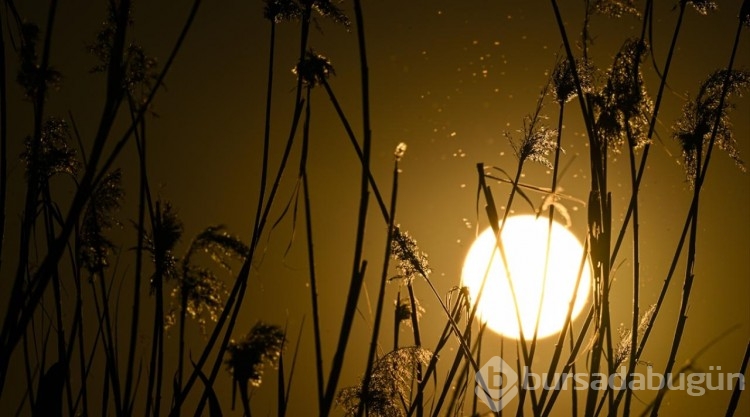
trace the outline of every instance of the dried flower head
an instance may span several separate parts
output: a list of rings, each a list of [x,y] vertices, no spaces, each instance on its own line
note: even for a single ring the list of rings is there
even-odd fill
[[[334,69],[330,62],[325,56],[317,54],[314,50],[311,49],[306,52],[304,59],[297,64],[297,66],[291,71],[301,79],[303,84],[309,87],[313,87],[320,84],[323,84],[330,75],[335,73]]]
[[[427,365],[432,357],[432,352],[421,347],[413,346],[400,348],[388,353],[377,361],[373,368],[367,390],[363,389],[362,382],[356,386],[343,388],[337,396],[337,404],[343,408],[346,416],[356,416],[361,402],[364,402],[368,415],[380,417],[404,417],[410,405],[409,400],[412,396],[412,389],[417,373],[417,365]]]
[[[62,173],[75,175],[80,165],[77,159],[75,150],[68,145],[70,134],[68,125],[65,120],[52,117],[44,122],[39,140],[35,140],[31,137],[27,137],[25,144],[25,149],[21,156],[26,165],[26,171],[29,181],[45,181],[51,176]]]
[[[264,8],[264,17],[272,22],[277,24],[286,21],[291,21],[299,19],[302,14],[302,12],[298,4],[292,0],[264,0],[265,5]]]
[[[740,12],[738,17],[739,17],[741,23],[746,26],[750,26],[750,2],[746,1],[743,1]]]
[[[186,314],[197,321],[202,331],[205,331],[206,319],[216,322],[224,304],[223,299],[227,292],[225,284],[217,276],[211,269],[190,264],[179,278],[179,284],[172,289],[171,296],[175,299],[181,300],[184,295],[186,306],[185,304]],[[174,306],[170,314],[173,318],[176,313]],[[176,323],[175,319],[170,325]]]
[[[617,329],[620,339],[614,351],[615,368],[624,362],[629,357],[632,352],[632,329],[626,329],[622,327]],[[654,313],[656,308],[656,304],[652,304],[641,316],[637,331],[639,338],[644,334]]]
[[[573,99],[577,94],[573,70],[569,60],[565,59],[557,64],[552,74],[552,83],[553,85],[552,92],[555,99],[559,104],[563,104]],[[575,61],[576,74],[581,85],[581,92],[588,93],[593,90],[593,67],[586,61]]]
[[[147,55],[141,46],[133,43],[126,49],[124,62],[125,66],[123,85],[130,92],[136,92],[137,89],[145,90],[140,93],[145,96],[153,86],[153,83],[157,80],[158,76],[156,69],[158,65],[156,59]]]
[[[399,143],[395,149],[394,154],[394,156],[397,162],[400,162],[404,155],[407,149],[407,147],[406,143],[402,142],[400,143]]]
[[[405,323],[408,327],[412,327],[412,315],[413,309],[412,304],[409,297],[400,298],[395,301],[395,314],[396,320],[400,323]],[[415,302],[417,313],[417,319],[421,318],[425,310],[421,305],[418,299],[415,296]]]
[[[638,148],[648,143],[647,134],[650,114],[653,110],[653,105],[646,91],[642,74],[640,68],[640,64],[647,50],[647,45],[639,39],[628,39],[623,45],[616,56],[612,67],[608,72],[607,83],[594,100],[595,112],[595,127],[600,140],[615,151],[627,140],[629,145]]]
[[[640,14],[638,10],[635,6],[635,0],[595,0],[592,5],[594,9],[594,12],[613,18],[619,18],[626,14],[630,14],[640,18]]]
[[[351,25],[351,21],[346,15],[341,8],[336,5],[332,0],[303,0],[303,3],[310,1],[312,2],[311,7],[322,17],[330,19],[336,23],[344,26],[348,29]],[[341,1],[337,1],[336,3],[341,3]]]
[[[163,202],[158,200],[155,205],[153,225],[152,231],[145,236],[145,250],[151,254],[155,267],[155,272],[151,279],[151,291],[155,289],[159,279],[168,280],[178,277],[179,273],[177,268],[178,260],[174,254],[175,246],[182,236],[183,230],[183,225],[172,206],[169,202]]]
[[[552,168],[552,163],[546,158],[557,148],[556,141],[557,130],[548,128],[539,121],[542,117],[537,114],[533,116],[529,115],[524,117],[524,126],[523,130],[518,132],[523,136],[520,141],[515,140],[509,132],[505,132],[505,136],[509,141],[519,161],[523,161],[528,160],[540,163],[548,168]]]
[[[25,97],[30,100],[35,99],[43,87],[45,93],[51,89],[55,90],[59,89],[62,76],[60,72],[48,65],[46,69],[42,69],[38,59],[37,50],[37,45],[39,37],[39,30],[38,26],[32,23],[22,23],[21,28],[20,67],[17,76],[17,81],[24,90]]]
[[[393,238],[391,242],[391,256],[398,261],[397,270],[400,272],[398,278],[402,278],[407,280],[411,280],[418,274],[427,277],[431,271],[427,259],[428,255],[420,250],[415,239],[410,236],[408,232],[402,232],[398,226],[395,226],[393,234]]]
[[[221,311],[226,290],[225,286],[213,270],[193,263],[194,255],[201,252],[207,254],[215,262],[227,270],[231,271],[229,260],[233,258],[243,260],[249,253],[249,249],[240,239],[231,235],[224,231],[224,226],[220,225],[206,228],[193,239],[186,253],[180,261],[180,272],[177,285],[172,291],[172,297],[185,304],[186,313],[193,319],[197,319],[201,329],[205,330],[206,319],[204,312],[211,321],[216,321]],[[170,314],[175,315],[174,307]]]
[[[682,0],[689,4],[700,14],[705,16],[714,11],[718,10],[718,5],[716,2],[709,0]]]
[[[235,383],[246,384],[256,387],[261,386],[263,370],[266,364],[273,365],[277,362],[283,348],[285,336],[283,330],[278,326],[268,324],[258,321],[245,337],[239,341],[231,340],[227,349],[229,357],[226,361],[227,367],[232,376]]]
[[[114,212],[119,210],[123,194],[121,173],[119,169],[107,174],[93,192],[82,217],[80,232],[78,257],[81,265],[92,273],[105,269],[108,265],[108,258],[115,245],[103,234],[113,227],[121,224],[114,218]]]
[[[733,96],[741,96],[744,90],[750,86],[750,71],[734,70],[730,72],[726,70],[718,70],[711,74],[702,84],[698,94],[694,100],[689,101],[684,105],[681,118],[673,125],[673,136],[681,145],[688,180],[690,184],[694,186],[700,168],[698,162],[706,151],[718,116],[718,123],[715,141],[719,148],[726,151],[740,169],[744,171],[744,165],[740,159],[729,118],[729,111],[735,107],[730,103],[729,98]],[[726,97],[722,98],[726,81]]]

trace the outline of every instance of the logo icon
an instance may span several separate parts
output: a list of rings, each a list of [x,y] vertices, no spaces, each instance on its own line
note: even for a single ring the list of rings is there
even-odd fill
[[[494,356],[482,366],[475,375],[476,384],[475,393],[479,399],[487,405],[491,410],[495,412],[499,411],[511,401],[518,393],[518,376],[511,367],[498,356]]]

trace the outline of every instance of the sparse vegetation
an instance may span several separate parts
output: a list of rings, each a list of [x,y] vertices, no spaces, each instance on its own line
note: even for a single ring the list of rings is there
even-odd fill
[[[633,372],[644,366],[643,352],[654,331],[674,333],[663,361],[648,364],[667,374],[692,371],[701,350],[683,368],[678,362],[691,304],[696,276],[706,176],[717,148],[744,171],[739,145],[730,120],[736,101],[750,88],[750,72],[735,62],[750,25],[750,2],[742,0],[730,55],[685,98],[681,116],[670,125],[660,116],[684,19],[691,8],[701,15],[715,13],[718,5],[708,0],[678,0],[676,25],[664,63],[653,53],[651,33],[656,22],[654,1],[585,0],[582,27],[570,27],[556,0],[547,7],[558,23],[560,51],[532,110],[506,138],[517,160],[516,167],[496,166],[494,160],[478,161],[476,198],[477,222],[492,226],[500,255],[506,257],[500,234],[510,213],[521,209],[555,220],[572,223],[565,201],[576,200],[560,188],[568,140],[565,122],[579,116],[584,124],[590,183],[588,187],[585,248],[593,269],[592,297],[578,322],[572,318],[573,302],[548,360],[542,357],[537,329],[524,335],[519,316],[520,340],[489,343],[475,304],[493,295],[481,290],[474,301],[466,288],[436,286],[428,256],[396,214],[398,203],[415,196],[398,194],[402,160],[410,157],[403,142],[393,152],[390,188],[374,175],[369,67],[364,26],[371,25],[361,0],[263,0],[262,16],[270,22],[268,73],[261,155],[252,162],[260,168],[258,186],[247,221],[251,236],[233,236],[224,225],[211,225],[185,239],[186,230],[204,226],[183,224],[178,209],[162,197],[170,188],[154,190],[148,121],[155,115],[152,103],[165,89],[165,80],[203,2],[195,0],[164,64],[144,52],[133,33],[137,17],[130,0],[109,1],[100,31],[87,44],[106,92],[93,138],[83,138],[72,115],[50,114],[46,100],[67,80],[51,61],[58,1],[50,0],[46,22],[40,26],[20,15],[13,0],[5,0],[0,18],[0,274],[7,292],[0,342],[0,402],[2,415],[61,416],[116,416],[251,415],[266,374],[278,383],[273,409],[254,410],[256,414],[286,416],[295,391],[308,390],[317,403],[304,406],[307,414],[387,417],[502,414],[481,404],[473,393],[486,387],[478,373],[489,357],[515,352],[514,372],[523,376],[527,369],[549,376],[584,369],[591,374]],[[317,270],[318,244],[334,238],[313,227],[313,210],[324,210],[309,183],[315,110],[329,104],[318,97],[324,94],[350,141],[341,151],[356,160],[359,191],[354,238],[336,259],[351,266],[349,277],[337,277],[343,311],[333,317],[321,307],[321,281],[335,279]],[[660,133],[678,150],[692,196],[673,255],[648,271],[667,269],[660,287],[651,279],[645,295],[642,217],[650,208],[642,197],[650,151]],[[312,328],[292,334],[287,327],[257,319],[248,333],[237,323],[258,294],[248,292],[260,263],[264,261],[271,233],[279,224],[291,227],[290,247],[304,247]],[[670,389],[639,398],[632,390],[529,390],[519,383],[518,397],[501,413],[521,415],[659,415]],[[359,69],[361,102],[346,109],[336,95],[334,62],[310,46],[310,31],[326,22],[340,31],[349,30],[357,37]],[[280,30],[299,34],[299,54],[291,74],[297,78],[289,128],[278,162],[271,157],[277,35]],[[8,168],[8,129],[9,81],[14,79],[32,110],[23,152],[23,195],[10,195]],[[611,53],[611,64],[593,60],[592,21],[631,18],[639,26]],[[632,292],[612,293],[623,247],[631,249],[628,282]],[[612,159],[626,155],[629,189],[613,187]],[[550,185],[522,182],[530,161],[549,169]],[[685,263],[679,305],[668,305],[666,299],[681,261]],[[298,156],[300,162],[291,195],[282,195],[289,165]],[[737,373],[746,372],[750,344],[736,348]],[[217,381],[232,381],[232,404],[222,403]],[[733,414],[743,398],[736,388],[720,413]],[[630,316],[614,316],[614,299],[629,299]],[[124,152],[133,152],[138,166],[118,168],[116,162]],[[343,371],[355,348],[362,363],[356,371]],[[373,240],[385,250],[380,260],[364,249]],[[621,219],[612,213],[615,193],[624,200]],[[424,324],[443,330],[437,340],[425,337]],[[354,326],[365,327],[367,341],[352,337]],[[299,341],[311,332],[312,348],[302,351]],[[122,213],[126,198],[138,205],[134,212]],[[186,336],[196,320],[202,339]],[[547,116],[558,112],[555,127],[547,127]],[[176,351],[170,351],[169,337],[176,336]],[[393,333],[382,328],[392,316]],[[425,312],[421,300],[438,307]],[[361,112],[353,124],[346,116]],[[313,364],[302,371],[297,361]]]

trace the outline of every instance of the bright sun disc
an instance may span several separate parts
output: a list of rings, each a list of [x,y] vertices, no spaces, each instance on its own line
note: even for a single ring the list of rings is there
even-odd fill
[[[508,217],[501,237],[518,305],[525,339],[531,340],[533,334],[542,293],[549,222],[545,216],[522,215]],[[492,228],[488,228],[480,234],[472,245],[466,257],[462,272],[462,284],[468,287],[472,300],[476,299],[486,272],[487,279],[477,311],[479,316],[493,331],[515,339],[520,338],[513,297],[502,258],[498,249]],[[569,230],[557,222],[553,222],[545,289],[538,330],[539,339],[558,333],[563,327],[578,277],[583,251],[582,245]],[[591,268],[587,257],[583,270],[572,314],[574,319],[586,303],[589,292]]]

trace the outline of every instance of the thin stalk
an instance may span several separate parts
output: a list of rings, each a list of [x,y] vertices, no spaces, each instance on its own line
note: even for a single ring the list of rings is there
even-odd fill
[[[253,257],[266,223],[283,175],[291,150],[301,114],[303,100],[301,100],[302,88],[302,78],[298,77],[295,96],[295,110],[290,132],[275,179],[258,226],[254,231],[249,248],[249,253],[238,275],[225,307],[209,340],[182,393],[176,400],[176,404],[183,402],[190,389],[197,379],[202,367],[207,360],[218,338],[224,323],[228,320],[226,331],[222,339],[206,386],[211,386],[215,380],[220,368],[222,360],[228,346],[246,291]],[[302,21],[299,62],[304,59],[310,25],[312,1],[304,6]],[[209,392],[206,388],[198,407],[197,412],[201,411],[207,401]],[[170,416],[174,417],[174,408]]]
[[[581,260],[577,277],[573,290],[573,296],[569,302],[566,317],[560,332],[558,338],[547,375],[547,386],[550,386],[554,377],[554,372],[559,362],[562,352],[562,346],[564,346],[564,341],[570,329],[571,344],[573,339],[572,328],[573,311],[576,301],[578,292],[582,278],[583,272],[586,265],[589,239],[584,242]],[[538,408],[534,411],[537,416],[545,407],[545,401],[550,390],[544,389],[538,403]],[[574,364],[575,360],[575,355],[578,350],[571,345],[571,354],[569,364]],[[586,326],[582,331],[581,335],[585,334]],[[587,323],[591,318],[590,314]]]
[[[398,183],[399,163],[398,158],[394,163],[390,208],[388,219],[388,225],[382,272],[378,291],[378,295],[372,333],[365,371],[362,386],[362,399],[356,416],[361,417],[365,411],[366,406],[365,401],[369,396],[369,388],[374,364],[376,356],[381,322],[385,298],[385,289],[388,278],[389,263],[391,256],[391,246],[393,237],[394,225],[394,221],[396,213],[396,204],[398,192]],[[419,392],[416,401],[420,400]]]
[[[361,163],[363,162],[363,153],[349,122],[344,113],[330,85],[325,78],[322,83],[335,109],[351,143],[354,148]],[[389,215],[387,209],[376,182],[371,171],[368,175],[370,185],[386,224],[389,222]]]
[[[666,85],[667,75],[668,75],[680,31],[685,9],[687,2],[679,1],[679,14],[669,49],[663,73],[656,98],[647,136],[648,141],[644,147],[638,171],[635,190],[638,190],[644,173],[651,145],[651,140],[654,134],[658,114]],[[622,225],[613,249],[610,259],[610,264],[614,264],[616,258],[621,244],[624,238],[627,227],[635,205],[633,196],[631,200]]]
[[[0,338],[4,347],[0,351],[0,392],[2,392],[7,374],[12,347],[15,347],[23,332],[19,329],[12,328],[17,312],[23,309],[25,301],[24,288],[34,284],[33,276],[27,280],[29,261],[29,254],[32,235],[37,216],[37,206],[39,194],[39,180],[42,174],[34,167],[39,159],[38,154],[41,142],[47,87],[46,76],[48,72],[53,29],[56,15],[57,1],[52,0],[48,9],[47,24],[41,61],[37,70],[40,75],[35,93],[32,99],[34,127],[30,152],[31,165],[27,183],[25,200],[21,224],[19,253],[15,279],[12,286],[6,315]],[[13,341],[12,346],[6,348],[7,341]],[[7,158],[3,163],[3,169],[7,169]],[[3,97],[6,93],[5,85],[3,86]],[[5,147],[7,137],[2,142]],[[4,115],[6,107],[2,106]],[[6,176],[3,183],[7,182]]]
[[[318,296],[317,279],[315,267],[314,245],[312,221],[312,213],[307,172],[306,168],[309,149],[309,136],[311,117],[311,106],[310,102],[311,96],[311,90],[308,86],[305,119],[303,127],[303,142],[300,166],[300,174],[302,182],[305,215],[308,261],[308,266],[310,277],[310,283],[315,351],[316,377],[319,410],[320,412],[324,399],[324,384],[322,350],[322,342],[320,322],[320,312],[318,302]]]
[[[33,407],[35,403],[34,394],[34,372],[31,367],[31,360],[29,352],[28,339],[28,331],[24,333],[22,338],[23,356],[25,376],[26,378],[26,383],[27,399],[28,399],[30,408],[34,408]]]
[[[221,360],[231,337],[231,333],[239,313],[237,306],[241,305],[244,298],[245,291],[251,268],[251,263],[262,231],[266,223],[290,153],[294,137],[301,114],[303,102],[297,100],[291,131],[277,175],[270,192],[268,202],[265,207],[257,233],[253,235],[249,249],[249,253],[239,272],[221,315],[219,317],[213,331],[181,393],[175,400],[175,405],[183,402],[198,378],[216,343],[220,343],[219,353],[214,363],[208,385],[212,384],[215,379],[221,364]],[[231,330],[226,332],[220,342],[219,337],[228,319],[227,328]],[[205,391],[200,403],[204,405],[208,398],[208,391]],[[174,408],[168,417],[174,417]],[[199,406],[199,411],[203,406]]]
[[[431,377],[436,370],[440,353],[450,339],[450,337],[452,330],[450,322],[446,322],[446,324],[436,346],[433,351],[432,357],[424,374],[417,388],[417,393],[423,393]],[[464,294],[461,294],[453,308],[451,313],[454,322],[459,321],[462,310],[461,306],[466,304],[468,301]],[[416,402],[413,402],[410,406],[406,416],[409,417],[416,411]],[[465,329],[464,334],[468,333]]]
[[[180,311],[179,318],[178,341],[178,358],[175,386],[174,396],[177,396],[181,391],[182,384],[183,380],[184,364],[185,338],[185,327],[188,299],[188,295],[186,291],[182,290],[180,292]],[[178,417],[180,416],[181,410],[180,404],[175,407]]]
[[[364,272],[367,262],[362,260],[362,255],[369,198],[369,189],[368,185],[370,173],[371,141],[371,131],[369,89],[369,74],[366,49],[363,13],[360,0],[355,0],[354,5],[359,49],[361,82],[363,127],[363,154],[359,210],[350,288],[339,338],[339,343],[334,357],[323,404],[321,417],[327,417],[330,413],[342,367],[344,356],[361,286],[364,280]]]
[[[571,416],[578,416],[578,398],[576,390],[572,390],[571,395],[571,405],[572,409]],[[572,322],[569,327],[569,344],[571,355],[573,355],[574,347],[574,332]],[[575,375],[576,373],[575,361],[573,361],[571,368],[572,374]]]
[[[562,373],[566,374],[570,372],[571,368],[574,367],[575,361],[586,337],[586,333],[594,318],[594,308],[592,307],[587,315],[586,319],[583,324],[582,328],[574,345],[571,350],[570,359],[563,368]],[[562,390],[553,390],[549,399],[544,405],[541,417],[548,417],[552,411],[556,400],[561,391]],[[545,390],[546,393],[549,390]]]
[[[328,416],[332,406],[336,391],[338,381],[342,368],[345,352],[347,347],[355,313],[357,308],[357,304],[367,265],[366,259],[362,264],[356,275],[352,279],[349,291],[347,297],[346,305],[337,347],[334,356],[325,393],[324,401],[321,416]]]
[[[631,184],[633,196],[633,220],[632,224],[633,240],[633,295],[630,349],[628,372],[625,379],[625,400],[623,412],[624,417],[629,416],[632,397],[632,390],[628,388],[634,374],[637,361],[636,353],[638,346],[638,329],[640,320],[639,316],[640,272],[640,250],[638,207],[638,188],[636,166],[636,159],[634,149],[636,145],[631,135],[629,124],[625,123],[629,140],[629,162],[631,178]]]
[[[108,69],[108,78],[106,98],[99,126],[85,172],[71,203],[65,222],[53,246],[53,250],[47,254],[31,280],[33,285],[23,298],[11,297],[0,337],[2,344],[0,351],[0,393],[4,384],[10,359],[10,355],[19,342],[21,335],[31,319],[51,278],[53,269],[63,254],[68,241],[96,183],[95,178],[102,179],[136,127],[131,125],[115,148],[97,176],[97,167],[100,160],[122,98],[122,57],[127,19],[130,4],[130,0],[123,0],[120,4],[116,33]],[[201,0],[195,0],[192,8],[181,33],[156,83],[138,114],[138,121],[142,118],[164,80],[197,13]]]
[[[743,390],[742,384],[738,383],[734,387],[726,413],[726,417],[732,417],[734,414],[738,405],[741,394]],[[750,342],[749,340],[739,371],[739,375],[744,375],[746,371],[750,357]]]
[[[477,167],[480,178],[480,188],[485,192],[485,199],[487,204],[486,209],[488,215],[489,221],[494,233],[496,242],[496,246],[500,254],[505,270],[514,305],[519,332],[519,342],[523,355],[524,362],[530,365],[530,356],[523,328],[519,306],[504,247],[501,237],[503,229],[511,208],[517,189],[516,185],[520,179],[521,174],[523,170],[525,159],[519,159],[517,170],[513,180],[513,184],[502,220],[498,220],[497,210],[491,192],[484,179],[484,172],[483,165],[479,164]],[[523,405],[525,398],[525,388],[521,385],[519,390],[520,394],[518,411],[519,415],[523,415]],[[469,358],[473,361],[473,357],[469,354]],[[535,394],[532,392],[532,393],[536,402]]]
[[[144,118],[140,123],[140,132],[136,131],[136,142],[139,160],[139,187],[136,252],[133,297],[130,334],[126,369],[125,386],[123,400],[127,408],[126,414],[133,413],[132,406],[134,400],[131,396],[133,381],[133,374],[138,333],[140,312],[141,286],[143,271],[143,257],[145,233],[145,215],[146,197],[148,189],[148,181],[146,161],[146,123]],[[131,98],[131,117],[134,117]]]
[[[270,37],[269,58],[268,73],[264,131],[263,153],[259,194],[258,198],[258,202],[254,224],[254,232],[257,232],[265,198],[265,194],[267,182],[270,142],[270,134],[273,82],[276,29],[276,23],[272,17],[270,20]]]
[[[4,29],[2,19],[0,19],[0,268],[2,265],[2,251],[4,244],[4,237],[6,221],[7,185],[7,126],[8,122],[7,117],[7,84],[4,33]]]
[[[397,350],[399,346],[399,340],[400,320],[396,311],[394,311],[394,331],[393,338],[394,342],[393,346],[393,350]],[[396,304],[394,309],[397,310],[400,304],[401,296],[400,290],[397,294]]]
[[[537,312],[531,344],[530,350],[528,367],[531,368],[531,362],[534,356],[538,335],[538,329],[541,317],[546,291],[546,285],[548,277],[549,267],[549,260],[552,241],[552,235],[554,220],[555,208],[555,204],[550,204],[548,212],[548,234],[545,249],[545,260],[543,270],[540,300],[537,308]],[[554,197],[557,189],[559,162],[564,114],[564,99],[559,101],[560,112],[559,110],[556,143],[552,174],[551,192]],[[538,415],[540,403],[533,404],[533,412]],[[575,62],[570,62],[571,71],[578,71],[575,67]],[[559,344],[555,349],[561,349],[563,345]],[[522,399],[518,409],[523,407]],[[572,297],[575,299],[575,292]],[[560,334],[564,334],[564,331]]]
[[[117,368],[116,347],[116,343],[113,330],[115,327],[112,322],[109,304],[110,298],[110,290],[106,288],[105,275],[102,268],[94,274],[94,279],[99,282],[99,290],[102,303],[101,307],[102,311],[104,325],[105,347],[105,355],[109,369],[108,373],[113,393],[113,399],[115,403],[116,415],[121,416],[122,405]],[[96,287],[96,282],[92,282],[92,286]],[[95,291],[96,288],[91,289]]]
[[[55,308],[55,325],[57,332],[57,343],[58,359],[59,363],[63,364],[65,371],[65,384],[66,398],[68,402],[68,408],[72,407],[73,402],[68,369],[69,362],[67,357],[65,329],[63,322],[63,307],[59,271],[56,269],[53,274],[52,284],[53,290],[53,297]],[[54,238],[54,220],[51,212],[53,209],[53,204],[50,193],[48,181],[46,179],[42,188],[43,200],[43,207],[42,211],[44,219],[45,239],[48,249]],[[70,408],[68,412],[72,415]]]
[[[415,346],[421,347],[422,345],[421,333],[419,325],[419,307],[414,291],[412,278],[408,278],[407,287],[411,308],[411,320]],[[422,393],[418,391],[416,401],[415,399],[417,417],[422,417],[424,413],[424,410],[422,402]],[[421,364],[417,363],[416,366],[416,376],[418,381],[422,381],[422,369]]]
[[[700,170],[696,173],[692,210],[692,217],[690,235],[688,243],[688,252],[685,278],[680,311],[673,341],[664,375],[670,374],[673,368],[686,323],[688,303],[694,279],[695,257],[697,238],[697,231],[700,193],[704,183],[718,130],[721,120],[721,116],[729,89],[731,73],[738,48],[741,33],[744,25],[742,19],[739,19],[734,41],[720,98],[716,111],[714,124],[711,136],[706,148],[705,159],[702,163],[703,146],[702,142],[698,144],[696,165]],[[655,400],[651,416],[656,417],[666,391],[664,386],[659,392]]]
[[[670,375],[674,365],[678,348],[680,344],[687,317],[688,302],[694,279],[695,251],[696,253],[698,218],[698,205],[696,204],[693,211],[693,215],[691,219],[690,233],[688,241],[688,251],[685,280],[683,284],[683,291],[679,315],[674,337],[666,367],[663,375]],[[666,392],[666,386],[659,390],[652,409],[651,416],[656,417],[663,398]],[[694,201],[699,202],[700,188],[696,185],[694,193]],[[698,166],[701,166],[701,160],[702,148],[699,144],[698,151]]]
[[[288,408],[289,400],[293,378],[295,372],[297,359],[298,357],[300,344],[302,337],[304,326],[304,316],[303,316],[295,347],[290,370],[289,373],[289,378],[285,388],[280,387],[280,390],[284,391],[284,396],[279,401],[279,408],[278,413],[279,417],[284,417]],[[281,381],[283,378],[280,378]]]
[[[457,382],[457,386],[461,388],[454,391],[450,402],[446,412],[452,415],[463,415],[463,410],[466,400],[466,396],[469,392],[474,393],[468,389],[472,384],[470,377],[474,374],[469,371],[469,361],[463,363],[460,373],[460,378]],[[481,350],[483,342],[483,338],[487,325],[486,321],[485,323],[480,323],[476,340],[472,348],[472,353],[476,352],[476,356],[475,360],[481,364]],[[478,396],[472,395],[472,409],[471,416],[478,415],[476,408],[478,404]],[[493,413],[496,417],[501,413],[501,409]],[[499,355],[502,357],[502,353]],[[502,335],[501,342],[502,344]]]
[[[465,355],[464,350],[457,350],[456,355],[449,371],[437,402],[433,410],[432,417],[437,417],[441,414],[439,413],[446,398],[449,390],[451,390],[452,381],[454,378]],[[469,354],[472,355],[477,351],[482,339],[481,335],[482,335],[487,324],[483,324],[480,328],[479,335],[472,348]],[[469,337],[467,335],[465,342],[470,343]],[[470,362],[466,360],[465,365],[468,365]],[[465,371],[468,371],[468,367],[465,367]],[[450,410],[453,407],[449,407]]]

